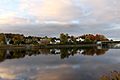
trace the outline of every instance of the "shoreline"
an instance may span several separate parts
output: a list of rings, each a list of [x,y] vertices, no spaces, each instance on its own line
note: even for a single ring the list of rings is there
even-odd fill
[[[89,47],[97,47],[99,45],[95,44],[82,44],[80,45],[0,45],[0,49],[37,49],[50,48],[74,48],[74,47],[78,48],[82,48],[86,47],[84,48]]]

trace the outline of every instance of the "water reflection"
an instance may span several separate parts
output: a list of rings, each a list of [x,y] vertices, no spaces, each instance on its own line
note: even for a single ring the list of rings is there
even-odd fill
[[[65,48],[63,49],[40,49],[26,50],[0,50],[0,62],[4,61],[6,59],[11,59],[20,58],[24,58],[26,56],[31,56],[42,55],[40,54],[45,55],[49,55],[47,54],[54,55],[58,55],[59,54],[61,59],[69,58],[69,56],[73,56],[77,54],[83,55],[86,56],[84,55],[91,56],[95,56],[102,55],[106,53],[107,50],[108,52],[108,49],[104,49],[90,48],[91,49],[87,48],[89,49],[74,48]]]
[[[111,50],[105,49],[89,48],[85,49],[75,48],[66,48],[62,49],[41,49],[23,50],[0,50],[0,80],[100,80],[104,80],[104,76],[102,76],[106,73],[108,73],[115,70],[119,72],[120,70],[120,50],[118,49],[109,49]]]

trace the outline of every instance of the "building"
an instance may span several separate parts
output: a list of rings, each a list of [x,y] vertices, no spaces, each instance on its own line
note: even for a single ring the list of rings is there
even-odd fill
[[[50,44],[50,40],[48,39],[40,39],[40,41],[36,41],[40,44],[45,45]]]

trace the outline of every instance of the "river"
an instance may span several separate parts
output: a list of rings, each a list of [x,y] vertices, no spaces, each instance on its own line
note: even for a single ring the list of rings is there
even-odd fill
[[[42,49],[20,50],[14,49],[16,50],[1,49],[0,52],[0,80],[100,80],[100,78],[104,75],[111,73],[111,71],[120,71],[120,49],[105,49],[89,48],[85,49],[77,48],[65,48],[63,49]]]

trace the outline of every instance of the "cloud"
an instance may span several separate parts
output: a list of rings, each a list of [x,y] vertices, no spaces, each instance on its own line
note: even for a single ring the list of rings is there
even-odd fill
[[[63,32],[74,34],[91,33],[99,33],[103,34],[108,35],[108,36],[113,35],[112,37],[116,37],[117,36],[115,33],[113,34],[109,33],[116,30],[119,29],[120,19],[120,1],[118,0],[28,0],[20,0],[19,6],[17,11],[11,11],[7,12],[3,9],[4,8],[0,9],[0,13],[2,13],[2,15],[0,15],[0,24],[7,24],[6,25],[7,29],[4,28],[0,25],[0,30],[4,32],[4,31],[7,32],[22,32],[26,34],[33,34],[33,33],[37,35],[50,35],[57,34],[58,36],[58,33]],[[9,26],[9,25],[13,25],[14,26]]]
[[[29,14],[33,15],[34,16],[40,20],[44,20],[43,21],[47,20],[62,21],[69,21],[75,19],[77,19],[78,15],[77,17],[75,14],[79,14],[80,16],[81,12],[80,9],[78,10],[79,7],[75,6],[77,5],[71,4],[73,3],[69,0],[63,1],[65,0],[48,0],[50,1],[46,0],[33,0],[35,1],[31,0],[29,1],[25,0],[22,0],[21,7],[23,9],[28,10]],[[73,14],[74,11],[74,15]]]
[[[44,23],[44,24],[42,23],[40,24],[28,24],[24,25],[26,24],[21,25],[17,25],[16,27],[16,25],[6,26],[6,24],[3,28],[3,25],[0,29],[1,29],[1,32],[7,32],[12,33],[10,32],[15,33],[21,33],[27,35],[42,36],[59,36],[60,33],[67,33],[71,35],[80,35],[88,33],[97,34],[95,33],[105,34],[105,35],[109,37],[110,35],[108,34],[106,35],[106,31],[103,30],[103,28],[105,29],[109,28],[105,26],[107,26],[107,24],[103,24],[93,25],[95,26],[91,25],[86,25],[72,24],[68,23],[70,24],[66,24],[56,23],[58,24],[54,23],[46,23],[48,24]],[[101,27],[102,25],[102,29]]]
[[[37,20],[42,21],[56,21],[58,22],[59,20],[59,23],[65,21],[63,22],[67,21],[78,20],[82,23],[80,24],[95,24],[104,23],[108,22],[113,21],[119,18],[120,16],[119,14],[120,12],[119,6],[120,4],[118,0],[113,0],[115,1],[111,0],[48,0],[50,1],[46,0],[21,0],[21,9],[23,10],[27,10],[30,15],[35,17]]]
[[[30,23],[30,19],[28,19],[16,16],[17,13],[13,12],[8,12],[8,13],[0,15],[0,25],[17,25],[26,24]]]
[[[50,1],[46,0],[21,0],[19,4],[18,12],[17,17],[19,13],[20,14],[25,14],[25,12],[31,21],[31,17],[34,21],[34,22],[38,22],[37,23],[41,22],[45,23],[43,21],[51,23],[51,21],[55,21],[62,24],[64,22],[71,22],[75,20],[79,20],[81,24],[95,24],[104,23],[117,20],[120,16],[120,8],[119,10],[120,1],[118,0],[86,0],[48,0]]]

